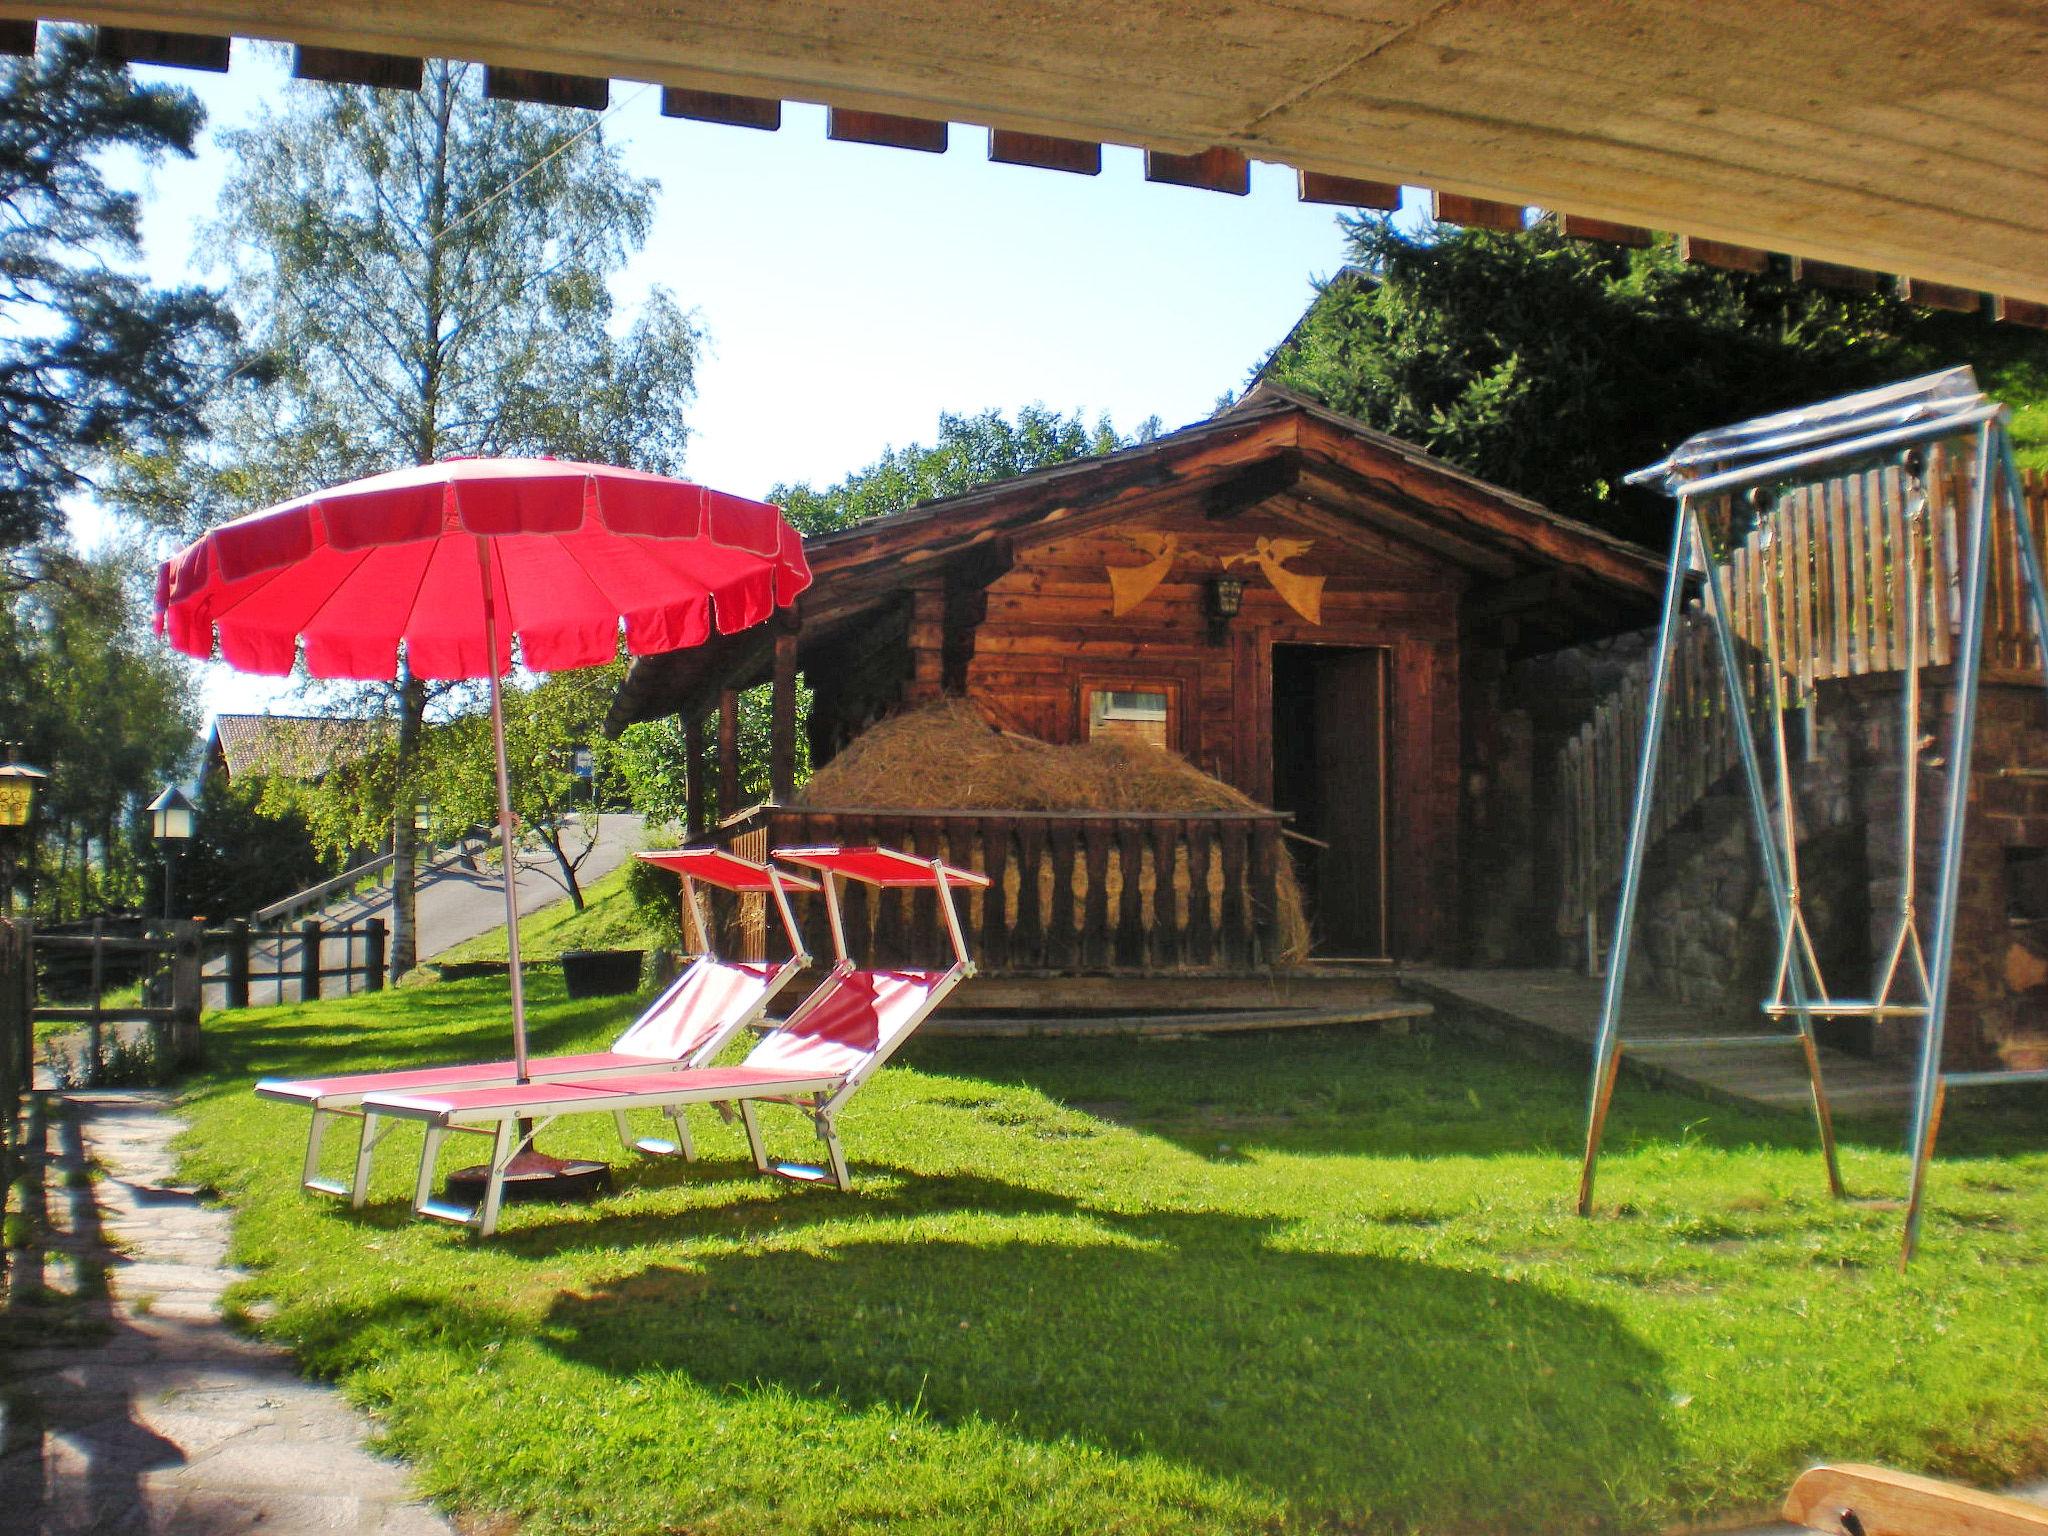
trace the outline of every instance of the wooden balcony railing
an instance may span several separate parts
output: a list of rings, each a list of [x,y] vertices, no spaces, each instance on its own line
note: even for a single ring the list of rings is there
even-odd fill
[[[826,844],[890,846],[982,871],[992,880],[987,890],[955,893],[976,962],[987,973],[1242,974],[1266,971],[1278,963],[1277,892],[1283,814],[1264,811],[1159,813],[974,810],[819,810],[763,805],[726,823],[720,835],[735,852],[763,859],[772,847]],[[849,884],[845,902],[848,949],[867,964],[941,963],[946,945],[934,896],[925,892],[878,892]],[[814,954],[830,954],[822,907],[811,901],[799,914]],[[740,929],[755,946],[766,940],[757,908],[740,907]]]

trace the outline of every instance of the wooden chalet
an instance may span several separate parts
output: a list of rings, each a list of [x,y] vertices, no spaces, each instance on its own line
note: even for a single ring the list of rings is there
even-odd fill
[[[1292,394],[1262,384],[1239,405],[1199,424],[1114,454],[1059,465],[809,540],[815,582],[788,623],[637,661],[617,695],[607,729],[674,714],[684,717],[693,787],[718,771],[721,807],[738,804],[737,690],[772,681],[771,805],[723,824],[726,835],[766,831],[765,841],[877,838],[970,857],[993,873],[1054,861],[1052,880],[1018,882],[977,905],[979,960],[991,971],[1257,971],[1275,960],[1265,921],[1280,838],[1297,856],[1320,957],[1450,959],[1460,951],[1461,830],[1486,782],[1498,681],[1509,659],[1646,624],[1662,580],[1659,559]],[[869,724],[905,704],[960,694],[1008,728],[1057,744],[1120,731],[1171,749],[1273,810],[1235,815],[1007,813],[970,805],[940,812],[813,813],[794,807],[797,674],[814,690],[808,726],[813,763],[822,764]],[[1136,877],[1148,863],[1151,869],[1193,868],[1203,890],[1220,867],[1222,900],[1180,910]]]

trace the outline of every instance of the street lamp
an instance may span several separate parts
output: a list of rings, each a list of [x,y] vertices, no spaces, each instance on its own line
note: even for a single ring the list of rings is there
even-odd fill
[[[178,850],[193,836],[195,815],[193,803],[174,785],[165,789],[149,806],[154,839],[162,846],[164,865],[164,917],[168,920],[174,916],[173,893],[175,862]]]
[[[32,837],[37,794],[49,775],[44,771],[15,761],[20,743],[6,743],[6,761],[0,764],[0,910],[11,916],[19,843]],[[28,902],[33,911],[33,874]]]

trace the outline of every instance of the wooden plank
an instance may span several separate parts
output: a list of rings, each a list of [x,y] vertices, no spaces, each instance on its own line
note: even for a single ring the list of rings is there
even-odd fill
[[[32,19],[0,18],[0,55],[23,57],[31,56],[36,52],[38,23]]]
[[[1678,239],[1678,251],[1681,259],[1689,263],[1708,266],[1722,270],[1759,274],[1767,272],[1771,264],[1771,256],[1767,251],[1725,242],[1684,235]]]
[[[1011,963],[1018,968],[1043,968],[1046,963],[1046,934],[1042,915],[1041,878],[1047,847],[1048,822],[1036,819],[1026,819],[1015,823],[1019,853],[1019,895],[1016,919],[1012,930]]]
[[[1883,281],[1883,274],[1864,268],[1794,256],[1791,260],[1791,275],[1794,281],[1842,291],[1876,292]]]
[[[1993,300],[1993,316],[1998,322],[2048,330],[2048,303],[2000,296]]]
[[[780,129],[782,118],[782,101],[776,99],[667,86],[662,89],[660,112],[664,116],[767,131]]]
[[[1856,1536],[2048,1536],[2048,1507],[1876,1466],[1844,1464],[1812,1467],[1799,1476],[1781,1510],[1786,1520],[1837,1536],[1849,1531]]]
[[[136,64],[174,67],[222,73],[229,69],[231,49],[230,38],[128,27],[104,26],[95,29],[94,56],[103,63],[122,65]]]
[[[1108,908],[1108,873],[1111,826],[1103,821],[1091,821],[1083,827],[1084,861],[1086,880],[1080,942],[1080,964],[1087,969],[1100,969],[1108,965],[1111,953]]]
[[[1278,822],[1255,823],[1252,829],[1251,905],[1255,959],[1258,964],[1269,967],[1279,964],[1277,876],[1280,855]]]
[[[1139,970],[1144,968],[1146,956],[1143,891],[1143,833],[1138,821],[1126,817],[1116,824],[1118,868],[1121,882],[1114,950],[1115,963],[1120,969]],[[1156,883],[1155,896],[1162,889],[1171,900],[1171,873],[1169,869]]]
[[[1241,152],[1221,146],[1190,154],[1176,154],[1148,149],[1145,158],[1145,179],[1150,182],[1241,196],[1249,192],[1249,162]]]
[[[1250,930],[1246,912],[1249,841],[1243,822],[1228,822],[1221,827],[1222,875],[1223,879],[1221,920],[1223,963],[1231,970],[1246,970],[1250,960]]]
[[[1655,243],[1655,232],[1647,228],[1569,213],[1561,213],[1558,217],[1559,230],[1567,237],[1633,248],[1646,248]]]
[[[1298,174],[1298,201],[1309,203],[1392,211],[1400,208],[1402,200],[1401,185],[1301,170]]]
[[[1001,970],[1010,964],[1010,907],[1007,888],[1011,846],[1014,835],[1014,825],[1001,817],[989,817],[980,822],[980,861],[977,867],[988,877],[990,884],[984,893],[978,955],[979,962],[989,970]],[[1020,871],[1020,879],[1036,871]]]
[[[1977,314],[1983,307],[1985,296],[1973,289],[1903,276],[1897,279],[1897,295],[1907,302],[1927,308]]]
[[[1830,676],[1847,677],[1852,671],[1850,636],[1849,585],[1848,575],[1851,558],[1846,485],[1839,478],[1828,481],[1824,488],[1827,536],[1825,541],[1831,582]]]
[[[423,61],[418,58],[347,49],[302,45],[294,49],[293,74],[295,78],[336,84],[411,91],[420,90],[423,80]]]
[[[1076,947],[1075,915],[1076,831],[1075,825],[1055,821],[1049,824],[1046,839],[1052,867],[1052,889],[1045,948],[1046,964],[1055,969],[1066,970],[1074,966]]]
[[[827,136],[830,140],[942,154],[948,145],[948,123],[915,117],[834,107],[828,111]]]
[[[1432,218],[1439,222],[1503,232],[1518,232],[1524,227],[1526,211],[1522,205],[1432,190]]]
[[[1866,491],[1866,476],[1858,474],[1845,479],[1842,484],[1846,513],[1846,540],[1850,588],[1849,605],[1850,639],[1849,673],[1864,676],[1870,669],[1869,635],[1870,629],[1868,551],[1870,528]]]
[[[554,107],[602,111],[608,107],[610,98],[610,79],[536,70],[486,65],[484,92],[489,99],[522,102]]]
[[[1156,969],[1172,969],[1182,964],[1184,958],[1176,876],[1181,835],[1180,823],[1166,818],[1153,818],[1148,822],[1155,874],[1154,915],[1151,938],[1151,964]]]
[[[1101,143],[1004,129],[992,129],[988,159],[993,162],[1091,176],[1100,174],[1102,162]]]
[[[1920,572],[1925,611],[1923,618],[1925,653],[1934,665],[1948,665],[1952,660],[1953,625],[1958,617],[1955,579],[1962,535],[1961,513],[1968,503],[1972,479],[1969,455],[1947,454],[1949,489],[1948,516],[1927,516],[1922,537],[1914,541],[1913,554]],[[1905,493],[1903,478],[1895,469],[1891,473],[1902,505]],[[1899,665],[1908,661],[1902,650]]]
[[[1208,967],[1214,958],[1214,925],[1211,912],[1210,872],[1219,823],[1205,819],[1190,818],[1185,824],[1189,869],[1189,918],[1186,935],[1186,955],[1189,964]]]
[[[922,966],[933,966],[942,952],[937,892],[906,891],[906,902],[911,918],[911,956],[913,963]],[[929,820],[917,820],[910,827],[904,844],[921,859],[929,861],[941,858],[940,824]],[[966,918],[967,896],[957,896],[964,924]],[[950,941],[946,941],[945,949],[950,952]],[[971,926],[964,929],[971,934]]]
[[[1909,607],[1907,597],[1907,560],[1918,560],[1903,517],[1903,498],[1896,470],[1880,471],[1880,493],[1886,524],[1891,582],[1889,612],[1887,616],[1885,653],[1887,669],[1896,670],[1904,665],[1906,656],[1904,622]]]

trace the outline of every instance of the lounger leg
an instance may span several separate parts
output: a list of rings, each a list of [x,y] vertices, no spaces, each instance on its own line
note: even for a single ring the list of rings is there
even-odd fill
[[[817,1134],[826,1147],[831,1171],[837,1187],[842,1192],[850,1190],[850,1177],[844,1153],[831,1117],[826,1113],[816,1119]]]
[[[751,1100],[740,1100],[739,1111],[747,1136],[750,1148],[757,1171],[764,1174],[771,1172],[758,1124],[756,1107]]]
[[[624,1111],[614,1111],[613,1116],[616,1130],[623,1148],[629,1151],[647,1151],[648,1149],[640,1145],[633,1136]]]
[[[680,1155],[686,1162],[694,1162],[697,1155],[687,1117],[687,1108],[678,1104],[669,1110],[668,1114],[674,1129],[674,1140]]]
[[[362,1118],[359,1143],[350,1195],[351,1208],[360,1209],[365,1204],[374,1151],[377,1143],[384,1133],[379,1130],[379,1117],[373,1113],[366,1112]]]
[[[326,1110],[314,1108],[302,1173],[302,1187],[309,1190],[317,1189],[320,1153],[329,1115]]]
[[[426,1130],[415,1191],[414,1208],[416,1215],[430,1215],[435,1168],[439,1151],[447,1133],[444,1128],[429,1125]]]
[[[495,1232],[503,1196],[503,1181],[508,1166],[522,1140],[515,1121],[509,1119],[499,1122],[490,1163],[485,1196],[478,1222],[478,1235],[488,1237]]]

